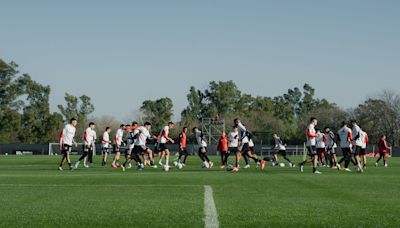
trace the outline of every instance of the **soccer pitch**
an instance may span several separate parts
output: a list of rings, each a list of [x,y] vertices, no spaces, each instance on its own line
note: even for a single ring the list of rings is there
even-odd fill
[[[365,173],[350,173],[322,168],[323,175],[313,175],[309,165],[303,174],[296,168],[267,167],[264,173],[254,167],[234,173],[219,169],[217,156],[212,158],[217,166],[210,170],[201,169],[199,157],[188,157],[189,165],[181,170],[172,168],[168,173],[148,168],[141,172],[130,168],[124,173],[118,169],[97,167],[92,169],[79,168],[73,171],[57,171],[59,156],[0,156],[0,227],[7,227],[205,227],[219,224],[219,227],[399,227],[400,221],[399,210],[400,206],[400,159],[394,157],[390,161],[390,167],[373,167],[375,160],[371,159]],[[95,157],[98,165],[100,157]],[[72,157],[75,162],[77,157]]]

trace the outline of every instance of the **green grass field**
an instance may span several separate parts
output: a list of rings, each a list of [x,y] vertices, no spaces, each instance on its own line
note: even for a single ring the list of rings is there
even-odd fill
[[[189,157],[189,166],[182,170],[172,169],[167,173],[160,170],[147,169],[141,172],[131,169],[124,173],[119,170],[108,168],[80,169],[73,171],[57,171],[59,156],[0,156],[0,227],[204,227],[204,185],[212,186],[220,227],[400,227],[400,159],[394,158],[390,159],[390,167],[372,167],[375,161],[369,159],[370,165],[364,174],[343,172],[321,168],[323,175],[311,175],[311,167],[306,167],[306,172],[302,174],[298,169],[269,167],[263,172],[257,170],[253,164],[252,168],[236,173],[230,173],[216,167],[211,170],[202,170],[198,157]],[[217,167],[218,159],[213,157]]]

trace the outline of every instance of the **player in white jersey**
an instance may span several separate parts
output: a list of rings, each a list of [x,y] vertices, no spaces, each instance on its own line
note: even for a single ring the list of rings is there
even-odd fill
[[[167,126],[164,127],[161,131],[159,135],[158,144],[158,150],[161,151],[161,156],[159,162],[160,165],[163,166],[162,159],[165,158],[165,166],[168,166],[169,168],[169,162],[170,152],[166,145],[169,141],[170,142],[173,144],[175,143],[173,139],[169,137],[169,133],[172,128],[173,130],[174,124],[173,122],[169,122]]]
[[[364,170],[366,169],[367,161],[367,155],[366,153],[367,145],[369,141],[368,135],[363,129],[360,133],[361,146],[361,150],[360,155],[362,158],[362,166]]]
[[[307,128],[306,132],[307,144],[308,155],[310,156],[310,159],[306,160],[299,164],[300,168],[300,171],[303,172],[304,170],[304,165],[309,162],[312,162],[313,166],[313,173],[316,174],[320,174],[322,173],[317,170],[318,156],[316,150],[316,137],[317,137],[315,128],[318,124],[318,120],[314,117],[310,119],[310,123]]]
[[[239,171],[239,165],[241,154],[238,148],[239,146],[239,136],[238,127],[235,125],[233,128],[232,133],[231,131],[228,135],[228,146],[229,154],[231,154],[235,155],[235,166],[232,171],[237,172]]]
[[[330,163],[330,167],[334,169],[336,169],[337,163],[336,150],[337,146],[335,140],[335,134],[331,131],[329,127],[326,127],[324,130],[326,141],[327,154],[329,157]]]
[[[71,163],[70,156],[70,154],[73,143],[76,148],[77,144],[74,139],[76,130],[77,121],[74,117],[70,120],[70,124],[67,124],[64,128],[61,135],[60,140],[60,148],[63,156],[60,163],[59,168],[60,172],[61,170],[62,172],[64,163],[66,160],[69,166],[70,170],[73,170],[74,168]]]
[[[130,157],[129,158],[121,167],[123,171],[125,171],[125,167],[130,160],[132,159],[136,161],[137,166],[138,170],[142,170],[144,169],[144,165],[141,160],[140,156],[144,154],[145,153],[152,154],[152,152],[146,145],[147,140],[152,138],[151,137],[150,133],[151,127],[151,123],[147,122],[143,126],[139,127],[134,130],[134,143],[135,145],[132,152]],[[152,159],[150,164],[154,165]]]
[[[131,125],[126,126],[126,131],[127,131],[126,135],[127,143],[127,147],[125,151],[125,161],[129,160],[130,162],[131,158],[130,160],[131,153],[134,147],[134,140],[133,138],[134,134],[134,130],[139,127],[138,123],[135,121],[133,121]],[[129,161],[126,166],[127,169],[131,168],[131,164]]]
[[[206,168],[212,168],[213,166],[213,162],[211,162],[207,155],[207,143],[202,132],[196,127],[192,129],[194,134],[195,140],[199,147],[198,154],[203,163],[203,167]]]
[[[102,153],[103,157],[101,166],[102,165],[104,168],[106,165],[106,163],[108,155],[110,150],[110,146],[112,142],[111,142],[109,134],[110,134],[111,130],[111,128],[110,127],[106,127],[105,132],[104,132],[101,140],[102,144]]]
[[[291,161],[287,156],[286,149],[286,143],[275,133],[271,136],[273,137],[272,142],[272,149],[276,151],[276,153],[274,153],[274,159],[275,163],[279,163],[278,156],[278,155],[282,156],[288,163],[290,168],[291,167],[294,167],[294,165]]]
[[[113,160],[112,165],[113,168],[117,168],[120,167],[119,163],[121,152],[121,148],[124,143],[123,138],[124,134],[125,126],[123,123],[118,130],[116,132],[114,139],[113,152],[114,150],[114,156]]]
[[[252,134],[248,131],[239,118],[236,118],[234,121],[235,126],[237,126],[239,134],[239,149],[241,152],[246,164],[244,168],[250,168],[250,166],[248,162],[248,158],[251,158],[257,165],[258,167],[261,163],[261,160],[258,159],[257,155],[253,154],[250,148],[249,144],[252,137]]]
[[[325,134],[323,134],[318,128],[317,132],[316,143],[316,148],[320,165],[325,168],[328,164],[328,160],[326,150],[326,139]]]
[[[355,146],[354,151],[354,157],[356,161],[357,165],[357,166],[356,170],[359,172],[363,172],[363,167],[361,163],[362,149],[364,143],[360,137],[361,135],[362,129],[358,126],[357,121],[353,119],[351,122],[352,126],[352,145]]]
[[[338,133],[340,141],[340,146],[343,154],[343,158],[339,161],[337,168],[340,169],[341,167],[340,163],[341,164],[344,160],[345,164],[345,168],[344,170],[348,172],[351,172],[350,168],[349,170],[349,165],[351,161],[352,157],[351,153],[352,143],[351,143],[353,138],[351,129],[347,127],[347,123],[344,121],[343,120],[341,127],[342,128],[338,130]]]
[[[89,122],[89,127],[85,130],[83,138],[84,142],[83,149],[83,153],[82,155],[75,164],[75,168],[77,169],[78,168],[81,161],[88,157],[89,157],[89,161],[92,161],[94,145],[95,143],[95,123],[91,122],[90,124]]]

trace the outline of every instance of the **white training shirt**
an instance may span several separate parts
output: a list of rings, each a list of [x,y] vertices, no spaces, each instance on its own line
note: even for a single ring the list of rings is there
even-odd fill
[[[109,133],[107,131],[103,133],[102,140],[102,147],[104,148],[108,148],[109,146],[110,137],[109,139]]]
[[[76,130],[76,128],[71,124],[66,124],[63,130],[63,140],[62,140],[65,145],[72,146],[72,145],[74,142],[74,138]]]
[[[358,125],[354,125],[352,129],[352,138],[353,136],[352,140],[355,140],[356,137],[359,136],[360,132],[362,131],[360,127]]]
[[[367,145],[367,144],[366,140],[368,136],[366,132],[362,130],[360,132],[360,136],[356,142],[356,145],[362,147],[360,148],[366,149]]]
[[[237,132],[230,132],[228,136],[228,147],[234,147],[232,148],[238,147],[239,141],[238,143],[239,139],[239,133]]]
[[[123,139],[123,135],[124,131],[122,129],[118,129],[116,133],[114,143],[119,146],[122,144]]]
[[[254,143],[252,139],[250,139],[249,142],[249,147],[254,147]]]
[[[242,144],[249,143],[249,140],[247,136],[246,135],[247,130],[244,125],[240,122],[239,122],[237,127],[238,127],[239,132],[239,136],[241,140]]]
[[[96,135],[95,137],[96,132],[89,127],[85,130],[84,135],[84,144],[87,146],[91,145],[95,140]]]
[[[142,126],[138,128],[134,131],[135,136],[137,134],[139,134],[136,140],[135,141],[135,146],[145,146],[148,138],[149,140],[151,137],[150,133],[149,132],[145,127]]]
[[[168,140],[163,135],[163,131],[168,137],[169,133],[169,128],[170,127],[166,126],[161,130],[160,134],[159,143],[164,144],[166,144]]]
[[[195,136],[197,143],[200,147],[207,147],[207,143],[202,137],[202,132],[200,130],[196,130],[195,132]]]
[[[323,133],[319,133],[318,135],[317,133],[316,144],[316,148],[317,148],[321,149],[326,147],[324,135]]]
[[[311,123],[311,124],[308,125],[306,134],[307,142],[307,146],[316,146],[316,138],[312,137],[308,137],[308,132],[310,132],[310,133],[315,135],[316,134],[315,125]]]
[[[351,129],[347,127],[342,127],[344,128],[339,129],[338,133],[340,140],[340,147],[343,148],[351,148],[351,140],[352,131]]]
[[[274,144],[274,149],[281,150],[279,151],[286,150],[285,144],[284,146],[282,139],[281,141],[281,138],[277,137],[278,138],[274,138],[274,142],[275,146]]]

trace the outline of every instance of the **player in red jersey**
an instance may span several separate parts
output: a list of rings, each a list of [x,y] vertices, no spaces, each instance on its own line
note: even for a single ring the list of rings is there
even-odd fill
[[[379,149],[379,153],[380,157],[379,158],[376,162],[376,166],[378,166],[381,159],[383,159],[384,165],[386,167],[388,167],[387,157],[388,153],[388,149],[389,151],[391,148],[388,144],[386,140],[386,135],[382,135],[379,140],[378,145]]]

